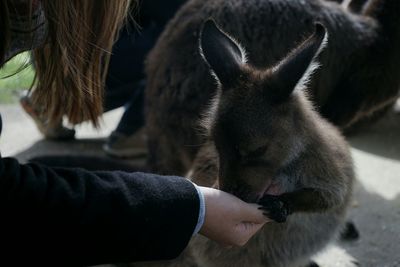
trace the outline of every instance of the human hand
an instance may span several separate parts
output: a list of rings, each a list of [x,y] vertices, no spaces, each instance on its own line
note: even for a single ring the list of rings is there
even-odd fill
[[[219,190],[206,187],[199,187],[203,194],[206,208],[204,223],[199,233],[217,242],[227,246],[244,246],[252,236],[267,222],[271,221],[265,216],[264,216],[262,211],[258,209],[260,206],[256,204],[249,204],[232,195]]]

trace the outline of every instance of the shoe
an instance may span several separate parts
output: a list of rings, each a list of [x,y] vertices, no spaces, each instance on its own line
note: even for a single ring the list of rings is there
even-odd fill
[[[34,107],[30,100],[29,96],[22,96],[20,99],[20,103],[22,107],[28,115],[32,118],[41,134],[47,139],[58,140],[69,140],[74,139],[75,135],[75,130],[67,128],[62,125],[62,121],[51,126],[47,123],[47,119],[42,115],[41,115],[39,110]]]
[[[112,132],[107,141],[103,146],[103,149],[106,154],[113,157],[122,158],[144,157],[147,153],[146,138],[145,132],[144,134],[144,129],[142,129],[131,135],[128,135],[115,131]]]

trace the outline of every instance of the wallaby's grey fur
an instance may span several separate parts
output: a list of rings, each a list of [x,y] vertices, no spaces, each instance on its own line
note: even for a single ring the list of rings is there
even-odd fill
[[[261,68],[275,64],[292,48],[313,31],[313,21],[320,21],[326,26],[330,34],[330,44],[321,54],[318,59],[323,67],[317,70],[309,87],[310,96],[318,111],[327,119],[344,129],[352,125],[360,119],[393,103],[397,96],[400,83],[400,69],[397,64],[400,60],[400,0],[371,0],[366,3],[358,0],[356,6],[363,6],[361,14],[352,13],[336,1],[316,0],[192,0],[184,5],[167,27],[149,56],[147,66],[148,83],[147,92],[147,124],[150,155],[149,162],[153,169],[162,173],[185,174],[191,166],[198,151],[205,139],[197,130],[199,116],[206,108],[215,91],[215,83],[197,50],[199,35],[202,23],[211,16],[223,30],[228,32],[248,50],[248,63]]]
[[[362,12],[363,7],[364,7],[367,0],[353,0],[347,5],[348,9],[355,13],[359,13]]]
[[[176,262],[158,263],[149,266],[255,267],[306,266],[312,255],[324,248],[335,235],[339,227],[344,221],[352,190],[354,175],[352,161],[347,144],[336,128],[321,117],[313,108],[306,95],[305,88],[316,68],[312,60],[324,44],[326,39],[325,28],[317,24],[315,33],[284,59],[266,69],[258,68],[246,63],[244,50],[211,21],[206,21],[200,40],[202,55],[218,81],[219,85],[203,126],[206,127],[207,143],[203,145],[198,154],[189,175],[195,183],[206,186],[217,186],[224,191],[232,193],[249,202],[258,202],[262,204],[267,216],[277,222],[268,224],[243,248],[225,248],[201,236],[196,236],[185,253]]]

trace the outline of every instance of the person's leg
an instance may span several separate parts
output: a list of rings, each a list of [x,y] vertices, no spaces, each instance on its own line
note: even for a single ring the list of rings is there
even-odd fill
[[[48,122],[47,116],[44,116],[42,107],[37,106],[32,103],[30,93],[31,95],[31,90],[27,90],[21,93],[20,100],[20,104],[23,110],[31,117],[40,133],[47,139],[65,141],[74,139],[75,135],[75,130],[63,126],[63,121],[61,120],[50,125]],[[34,60],[31,60],[31,65],[35,70]],[[33,54],[31,53],[30,57],[33,58]]]
[[[122,117],[120,125],[117,130],[123,129],[125,135],[131,135],[144,124],[143,120],[142,104],[139,100],[143,98],[143,93],[138,91],[143,91],[143,86],[138,86],[139,82],[144,79],[143,66],[145,57],[154,44],[161,30],[160,28],[154,25],[149,25],[140,31],[129,24],[128,26],[121,30],[119,38],[113,48],[113,53],[111,57],[107,75],[104,102],[104,110],[107,111],[124,106],[129,107],[126,114]],[[31,116],[40,132],[48,139],[65,140],[74,138],[75,130],[64,127],[61,121],[53,125],[48,125],[47,118],[43,116],[40,107],[35,107],[32,103],[28,94],[20,98],[21,107]]]
[[[52,125],[48,124],[48,120],[46,116],[44,116],[42,110],[38,107],[33,104],[30,98],[29,92],[23,94],[20,98],[20,104],[23,109],[33,120],[37,128],[46,139],[56,140],[63,141],[70,140],[74,139],[75,135],[75,130],[68,128],[64,126],[62,120],[59,121],[53,124]]]
[[[104,111],[108,111],[123,106],[127,108],[119,123],[114,133],[121,133],[125,136],[134,135],[136,131],[144,125],[143,105],[144,85],[138,85],[140,81],[144,79],[144,61],[147,54],[154,45],[168,20],[173,16],[176,11],[186,0],[172,0],[168,1],[160,0],[148,0],[140,2],[141,6],[137,19],[140,27],[136,28],[133,22],[121,31],[119,38],[113,48],[113,53],[111,57],[106,82]],[[21,98],[21,103],[25,110],[34,118],[36,123],[43,134],[47,137],[57,139],[65,139],[74,137],[74,130],[63,127],[61,122],[54,127],[46,124],[46,119],[40,116],[40,110],[33,107],[29,100],[29,96]]]
[[[144,79],[144,60],[148,53],[154,45],[168,20],[173,16],[176,11],[186,0],[174,0],[168,1],[152,0],[140,1],[140,10],[138,22],[142,28],[140,32],[136,31],[134,26],[123,31],[113,49],[106,86],[105,110],[109,110],[124,105],[126,109],[116,129],[110,136],[103,148],[108,155],[125,157],[134,156],[143,151],[140,141],[144,145],[141,131],[138,135],[137,132],[145,125],[144,116],[144,96],[145,82],[138,84],[137,81]]]
[[[144,61],[146,56],[155,43],[161,31],[161,28],[155,25],[149,25],[138,32],[139,31],[133,28],[127,28],[122,31],[118,40],[114,46],[107,75],[106,82],[104,109],[107,111],[126,105],[133,106],[133,102],[137,102],[137,95],[142,94],[137,92],[143,90],[143,86],[139,84],[144,78]],[[137,110],[141,113],[141,107],[139,106]],[[134,112],[130,112],[130,114],[134,114]]]
[[[138,101],[134,97],[137,83],[145,78],[144,71],[144,62],[148,53],[153,47],[166,24],[173,16],[180,6],[188,0],[171,0],[167,1],[163,0],[142,0],[138,2],[140,3],[139,14],[134,13],[130,15],[136,18],[139,28],[133,21],[122,30],[118,40],[114,46],[113,49],[106,80],[105,105],[105,110],[107,111],[124,105],[128,102]],[[128,113],[123,119],[129,118]],[[135,114],[130,109],[129,114]],[[138,106],[138,111],[142,108]]]
[[[145,151],[145,141],[141,133],[137,133],[144,125],[144,90],[145,86],[144,77],[144,63],[145,57],[155,43],[157,38],[162,29],[156,25],[152,24],[144,28],[139,32],[133,28],[123,30],[118,41],[114,46],[107,76],[106,85],[104,106],[105,112],[123,106],[125,107],[125,111],[116,128],[110,136],[103,148],[106,153],[113,156],[128,157],[142,155]]]
[[[140,81],[144,79],[144,72],[143,70],[145,57],[153,46],[161,30],[157,27],[153,25],[148,25],[147,27],[140,29],[128,26],[121,31],[118,41],[114,45],[106,79],[105,102],[105,110],[113,109],[124,105],[129,101],[130,97],[135,94],[135,85]]]
[[[145,121],[144,120],[144,97],[145,81],[143,80],[137,85],[135,93],[132,97],[130,102],[126,105],[126,109],[116,129],[116,132],[122,133],[126,135],[130,135],[144,126]]]
[[[109,155],[117,157],[131,157],[143,155],[147,152],[146,145],[146,141],[143,130],[141,131],[144,125],[144,94],[145,82],[143,81],[136,86],[135,93],[131,98],[131,99],[125,107],[125,111],[116,129],[111,134],[102,149]]]

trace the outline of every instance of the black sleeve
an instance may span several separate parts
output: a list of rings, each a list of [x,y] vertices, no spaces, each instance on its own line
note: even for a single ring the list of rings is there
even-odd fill
[[[35,164],[20,164],[13,158],[0,158],[0,259],[2,263],[13,260],[13,266],[19,266],[26,261],[32,265],[36,264],[58,266],[75,266],[122,262],[169,259],[177,257],[186,246],[192,235],[198,219],[199,207],[199,198],[195,187],[188,181],[180,177],[170,177],[141,173],[107,172],[90,172],[79,169],[50,168]],[[10,256],[17,253],[18,257]]]

